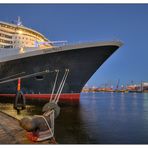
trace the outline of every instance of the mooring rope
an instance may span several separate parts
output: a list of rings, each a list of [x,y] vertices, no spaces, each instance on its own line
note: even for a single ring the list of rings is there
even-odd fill
[[[51,101],[57,103],[58,101],[56,100],[60,97],[57,96],[59,96],[64,85],[63,86],[63,82],[65,84],[66,79],[64,78],[67,78],[67,73],[70,71],[67,69],[65,69],[65,73],[64,74],[61,82],[58,89],[56,94],[53,100]]]
[[[56,74],[54,85],[52,91],[51,96],[49,102],[51,102],[55,89],[55,87],[56,85],[59,72],[59,70],[55,70]]]
[[[69,69],[67,69],[67,72],[63,83],[59,93],[56,99],[55,103],[57,104],[59,100],[61,93],[65,84],[67,77],[69,73]]]
[[[18,80],[19,78],[22,79],[30,78],[36,76],[43,75],[41,74],[51,73],[55,71],[44,70],[46,71],[37,72],[32,74],[24,75],[26,76],[21,76],[11,79],[5,80],[0,82],[0,84],[6,83]]]
[[[54,102],[55,102],[58,94],[62,85],[64,79],[67,72],[67,70],[65,70],[65,72],[63,76],[62,80],[60,84],[56,94],[53,100],[51,101]]]

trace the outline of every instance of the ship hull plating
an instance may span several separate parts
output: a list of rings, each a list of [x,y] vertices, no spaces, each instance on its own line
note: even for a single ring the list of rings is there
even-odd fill
[[[12,79],[19,75],[21,76],[26,75],[34,74],[40,72],[49,70],[49,73],[44,73],[38,76],[34,76],[22,79],[21,80],[21,89],[25,95],[26,94],[40,94],[39,97],[42,94],[51,94],[55,80],[56,74],[55,70],[59,70],[59,73],[57,83],[55,89],[55,93],[56,93],[60,84],[65,71],[65,69],[69,69],[69,74],[66,81],[62,91],[62,95],[67,94],[70,96],[74,95],[78,97],[73,97],[79,99],[79,95],[83,87],[86,83],[96,71],[115,50],[120,47],[114,45],[108,46],[110,45],[107,46],[102,46],[86,48],[82,48],[75,50],[70,50],[57,52],[53,53],[49,53],[41,55],[37,55],[8,61],[4,62],[1,62],[0,67],[0,74],[1,82],[7,78],[11,78]],[[0,94],[2,95],[11,94],[15,94],[17,89],[17,80],[16,80],[0,84]],[[47,95],[47,98],[49,98],[49,95]],[[35,98],[35,95],[34,96],[33,98]]]

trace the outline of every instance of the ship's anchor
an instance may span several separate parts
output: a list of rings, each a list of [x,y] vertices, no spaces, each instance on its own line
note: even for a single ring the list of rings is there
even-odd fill
[[[20,84],[21,80],[19,77],[18,81],[17,92],[14,103],[14,106],[13,106],[16,111],[17,109],[17,114],[20,114],[20,111],[25,109],[26,107],[26,101],[25,97],[23,93],[20,89]]]

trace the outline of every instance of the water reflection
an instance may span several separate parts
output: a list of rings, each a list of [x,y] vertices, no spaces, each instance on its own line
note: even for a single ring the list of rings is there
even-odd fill
[[[126,112],[125,111],[125,96],[126,94],[125,93],[121,93],[121,99],[120,108],[122,113]]]
[[[146,100],[148,100],[148,93],[143,93],[143,98]]]
[[[133,93],[132,100],[132,105],[134,110],[137,110],[137,104],[138,106],[137,102],[138,104],[137,99],[138,94],[137,93]],[[139,103],[140,103],[140,102],[139,101]]]
[[[143,94],[141,93],[115,93],[111,94],[105,93],[99,93],[97,94],[96,103],[91,106],[90,105],[88,109],[86,105],[85,108],[87,108],[87,116],[85,114],[84,110],[81,111],[82,115],[82,119],[86,126],[86,130],[89,136],[90,132],[91,134],[91,138],[90,138],[93,142],[94,143],[111,143],[109,144],[116,143],[121,143],[119,144],[126,143],[124,144],[133,143],[131,144],[138,143],[148,143],[147,139],[148,135],[148,111],[145,112],[144,110],[148,110],[148,95],[145,95],[145,98],[143,102]],[[83,99],[83,95],[82,97],[82,105],[87,104],[85,103],[86,99],[86,95],[85,97],[85,101]],[[92,101],[90,97],[87,101],[88,104]],[[93,118],[90,117],[93,115]]]
[[[144,119],[146,119],[148,123],[148,94],[147,93],[143,93],[143,109],[144,115],[143,113]]]

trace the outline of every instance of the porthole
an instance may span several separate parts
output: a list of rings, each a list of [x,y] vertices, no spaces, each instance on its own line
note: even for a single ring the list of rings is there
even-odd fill
[[[35,77],[37,81],[38,80],[43,80],[45,78],[41,75],[39,75]]]

